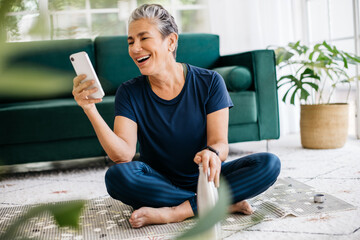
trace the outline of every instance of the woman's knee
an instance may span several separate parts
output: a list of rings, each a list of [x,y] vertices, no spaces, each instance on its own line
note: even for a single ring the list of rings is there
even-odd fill
[[[263,156],[265,166],[270,172],[273,175],[277,177],[280,173],[281,166],[281,162],[279,158],[275,154],[269,153],[265,152],[267,153],[261,153],[263,154],[262,158]]]
[[[108,189],[112,187],[116,186],[116,188],[122,188],[126,190],[125,188],[130,188],[139,183],[138,178],[138,177],[146,172],[146,164],[142,162],[136,161],[132,162],[130,162],[117,164],[110,167],[107,171],[105,175],[105,183]]]
[[[122,163],[111,166],[107,171],[105,175],[105,183],[108,190],[108,192],[112,190],[112,191],[116,190],[112,188],[117,188],[122,187],[119,185],[124,185],[131,177],[131,162],[127,163]]]
[[[121,177],[121,174],[118,173],[121,173],[121,166],[122,168],[121,164],[117,164],[112,166],[106,171],[105,178],[105,184],[108,185],[108,183],[109,183],[117,178]]]
[[[118,164],[112,166],[106,171],[105,178],[105,184],[108,192],[110,196],[115,197],[113,196],[116,191],[115,182],[117,181],[116,179],[120,177],[118,173]]]
[[[125,203],[129,204],[128,198],[134,188],[136,188],[136,180],[135,172],[138,171],[141,164],[134,162],[129,162],[127,163],[122,163],[111,166],[107,171],[105,175],[105,183],[108,194],[113,198],[117,199]]]

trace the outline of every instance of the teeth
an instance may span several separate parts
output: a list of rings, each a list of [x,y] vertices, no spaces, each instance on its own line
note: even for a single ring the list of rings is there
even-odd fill
[[[150,55],[149,55],[147,56],[146,56],[136,59],[137,61],[141,61],[150,57]]]

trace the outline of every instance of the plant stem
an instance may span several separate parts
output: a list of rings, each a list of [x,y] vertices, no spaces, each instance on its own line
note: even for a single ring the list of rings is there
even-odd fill
[[[331,90],[328,100],[327,104],[328,103],[329,104],[333,94],[336,88],[338,83],[339,83],[340,79],[340,77],[337,73],[336,75],[338,80],[336,81],[332,88],[332,92]],[[344,71],[344,66],[341,70],[341,72]]]
[[[318,104],[322,104],[322,100],[324,100],[322,98],[325,87],[327,80],[328,76],[326,74],[326,77],[325,77],[323,85],[320,91],[319,92],[319,99]]]
[[[332,96],[335,90],[335,87],[332,87],[332,89],[328,98],[327,104],[329,104]]]
[[[339,82],[339,81],[338,79],[332,87],[332,89],[328,98],[327,104],[329,104],[333,94],[335,90],[337,85]]]
[[[347,82],[349,83],[349,87],[346,99],[346,103],[350,102],[349,101],[349,98],[351,90],[351,82]]]

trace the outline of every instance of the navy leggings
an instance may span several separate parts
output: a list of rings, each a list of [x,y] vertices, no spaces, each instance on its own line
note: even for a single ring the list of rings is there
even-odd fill
[[[196,184],[192,191],[179,188],[173,184],[164,176],[160,174],[145,163],[138,161],[133,161],[126,163],[122,163],[111,166],[106,173],[105,180],[108,193],[111,197],[131,206],[135,209],[145,206],[150,207],[169,207],[179,205],[189,199],[193,211],[195,215],[197,214],[196,191]],[[225,177],[229,184],[232,191],[232,203],[236,203],[243,200],[251,198],[267,190],[276,180],[280,172],[280,161],[278,157],[269,153],[256,153],[231,161],[222,164],[221,175]]]

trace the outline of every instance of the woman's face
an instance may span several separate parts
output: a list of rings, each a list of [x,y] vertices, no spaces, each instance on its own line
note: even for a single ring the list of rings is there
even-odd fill
[[[142,74],[150,76],[160,73],[164,68],[169,60],[173,58],[171,50],[171,37],[163,38],[156,25],[149,20],[145,19],[141,19],[130,23],[128,33],[129,54],[139,69]]]

